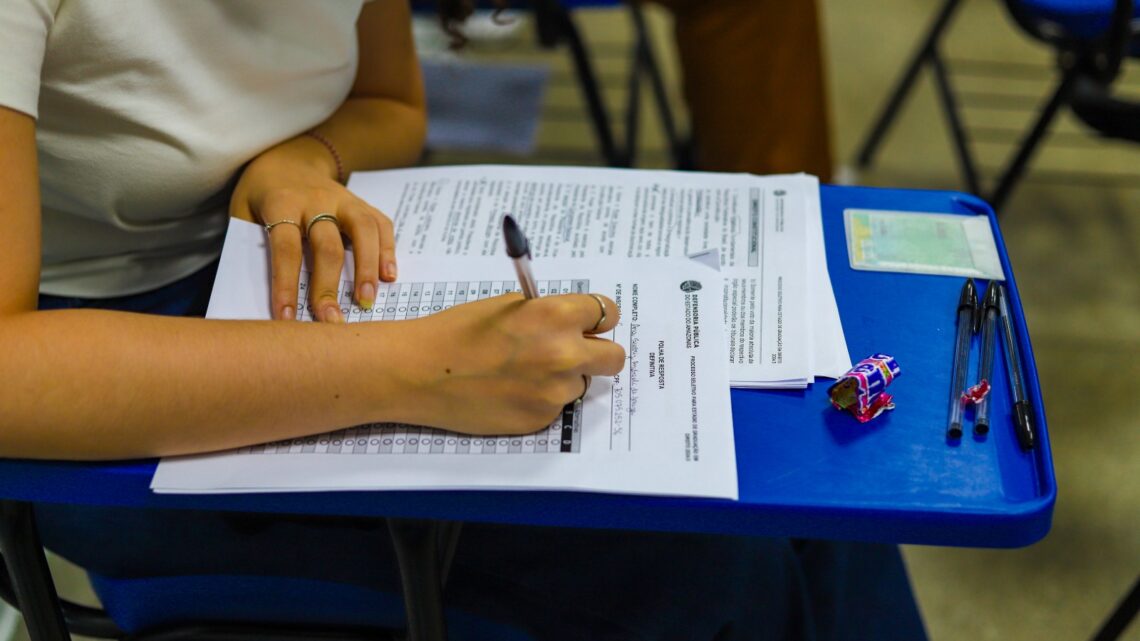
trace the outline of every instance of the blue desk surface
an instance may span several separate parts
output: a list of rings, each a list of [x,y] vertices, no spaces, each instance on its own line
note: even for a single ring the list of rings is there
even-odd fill
[[[944,437],[955,309],[962,281],[958,278],[853,271],[848,264],[842,217],[844,208],[871,208],[969,214],[993,212],[977,198],[955,193],[824,186],[821,193],[828,263],[851,354],[855,361],[877,351],[896,356],[903,373],[890,387],[898,408],[863,426],[828,405],[825,380],[804,391],[732,391],[740,488],[740,501],[549,492],[356,492],[244,495],[154,495],[148,488],[155,460],[105,464],[0,460],[0,496],[30,501],[295,513],[402,516],[547,525],[732,533],[963,546],[1010,547],[1028,545],[1044,537],[1050,526],[1056,488],[1039,384],[1015,282],[1008,283],[1031,396],[1039,421],[1039,447],[1023,454],[1009,426],[1010,402],[1005,376],[994,376],[993,427],[987,438],[964,437],[959,444],[949,444]],[[998,242],[1007,276],[1013,274],[999,233]],[[999,356],[994,371],[1004,367],[1004,356]]]

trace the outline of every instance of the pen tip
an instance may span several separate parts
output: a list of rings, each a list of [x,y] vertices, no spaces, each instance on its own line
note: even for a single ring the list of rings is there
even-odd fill
[[[517,223],[510,214],[503,215],[503,229],[504,239],[508,256],[512,258],[520,258],[529,255],[529,245],[527,240]]]

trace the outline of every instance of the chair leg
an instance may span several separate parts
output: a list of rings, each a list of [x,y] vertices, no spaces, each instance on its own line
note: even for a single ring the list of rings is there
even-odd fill
[[[949,81],[948,75],[944,62],[935,47],[930,54],[929,59],[941,100],[944,112],[955,147],[956,153],[963,178],[970,193],[977,195],[981,194],[976,167],[968,145],[965,129],[962,123],[956,99]]]
[[[688,158],[689,150],[678,130],[662,74],[652,47],[652,43],[642,7],[637,1],[628,3],[635,32],[635,36],[642,56],[643,69],[649,79],[658,116],[669,147],[674,166],[679,169],[690,168],[693,162]],[[633,149],[629,152],[632,158]]]
[[[939,40],[946,29],[954,12],[962,0],[946,0],[940,10],[922,43],[900,78],[866,139],[859,149],[856,162],[861,169],[870,165],[874,154],[893,121],[904,100],[910,93],[922,65],[937,55],[936,48]]]
[[[1130,591],[1119,604],[1104,623],[1091,641],[1116,641],[1122,634],[1140,611],[1140,578],[1139,576]]]
[[[609,119],[609,115],[602,98],[597,78],[581,37],[567,9],[556,0],[534,0],[535,14],[540,26],[540,38],[545,44],[557,39],[565,39],[570,49],[572,60],[587,107],[601,153],[607,165],[613,167],[629,167],[625,153],[617,148]]]
[[[996,214],[1000,216],[1005,202],[1008,198],[1014,186],[1021,176],[1031,157],[1046,133],[1049,126],[1060,108],[1069,102],[1076,75],[1075,71],[1068,69],[1063,72],[1062,78],[1054,92],[1041,110],[1033,127],[1023,139],[1014,157],[1007,166],[988,200],[994,209]]]
[[[35,523],[31,504],[20,501],[0,500],[0,547],[31,641],[66,641],[70,639],[58,598]]]
[[[635,165],[639,134],[640,120],[642,73],[645,67],[646,52],[641,42],[635,42],[630,59],[630,64],[627,81],[627,89],[625,117],[625,140],[623,145],[625,152],[625,160],[631,168]]]

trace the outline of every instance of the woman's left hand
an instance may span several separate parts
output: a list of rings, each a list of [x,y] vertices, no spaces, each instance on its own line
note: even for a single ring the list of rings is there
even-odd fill
[[[334,179],[335,165],[330,166],[327,151],[319,141],[300,137],[268,150],[253,160],[243,172],[235,188],[230,205],[231,216],[273,227],[267,231],[271,252],[271,299],[274,318],[290,320],[297,318],[298,292],[303,240],[306,236],[311,248],[312,271],[308,293],[313,317],[324,322],[344,322],[337,296],[345,249],[342,234],[352,242],[355,272],[354,298],[363,308],[373,307],[379,280],[394,281],[397,275],[393,225],[388,217],[356,196]]]

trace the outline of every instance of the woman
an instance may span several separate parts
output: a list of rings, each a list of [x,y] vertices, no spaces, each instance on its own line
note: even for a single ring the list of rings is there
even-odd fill
[[[89,459],[170,455],[221,449],[378,421],[402,421],[472,432],[520,432],[537,430],[584,390],[583,376],[617,373],[625,357],[619,345],[583,336],[601,317],[597,299],[580,295],[530,301],[510,295],[413,322],[344,327],[334,297],[343,254],[341,230],[352,240],[356,257],[355,299],[370,306],[379,280],[397,277],[390,220],[340,185],[349,171],[411,164],[421,152],[425,128],[423,97],[405,3],[386,0],[362,6],[360,2],[101,2],[61,0],[17,0],[0,6],[4,43],[0,48],[0,211],[10,249],[0,256],[0,341],[5,347],[0,405],[6,408],[0,448],[8,456]],[[273,306],[278,319],[294,319],[303,231],[315,257],[311,304],[322,323],[196,321],[95,310],[143,292],[164,299],[161,289],[188,277],[206,292],[224,231],[227,213],[266,224],[273,255]],[[599,333],[612,327],[618,312],[609,301]],[[37,308],[84,307],[36,313]],[[480,413],[453,411],[478,405]]]
[[[620,346],[587,335],[609,331],[618,315],[611,300],[603,311],[590,296],[550,297],[527,302],[508,295],[414,321],[344,325],[334,302],[343,253],[341,232],[351,240],[356,258],[355,299],[369,306],[379,281],[396,279],[391,223],[342,187],[348,171],[412,164],[425,135],[423,99],[405,0],[192,0],[3,0],[0,9],[0,209],[7,250],[0,253],[0,408],[0,451],[5,457],[89,459],[144,457],[209,451],[380,421],[401,421],[477,433],[525,432],[540,428],[583,391],[586,376],[615,374],[625,358]],[[879,592],[836,577],[835,548],[770,540],[470,526],[461,539],[447,593],[449,604],[525,628],[538,639],[838,638],[832,623],[842,619],[844,634],[875,631],[846,618]],[[37,506],[37,516],[47,545],[100,575],[120,578],[224,574],[301,577],[396,592],[396,576],[375,524],[230,516],[218,514]],[[272,249],[274,322],[229,322],[177,317],[202,314],[228,213],[264,224]],[[315,259],[311,303],[320,323],[294,323],[301,244],[307,238]],[[347,621],[381,623],[355,612]]]

